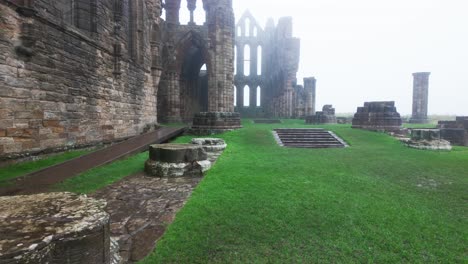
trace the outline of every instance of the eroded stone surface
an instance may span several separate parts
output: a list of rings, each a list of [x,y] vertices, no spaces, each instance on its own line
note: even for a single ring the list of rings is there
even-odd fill
[[[150,160],[165,162],[176,163],[192,162],[197,161],[202,161],[207,159],[207,155],[202,146],[191,144],[159,144],[151,145],[149,149],[149,154]]]
[[[211,163],[208,159],[207,154],[201,145],[189,144],[158,144],[150,146],[149,157],[145,164],[145,170],[149,175],[159,177],[202,177],[204,172],[211,167]]]
[[[120,256],[123,262],[134,262],[142,259],[153,250],[157,240],[163,235],[167,227],[173,220],[179,209],[182,208],[186,201],[202,178],[185,177],[179,178],[158,178],[145,176],[143,172],[118,182],[96,192],[92,196],[99,199],[103,199],[107,201],[106,211],[110,214],[110,231],[111,235],[118,243],[120,247]]]
[[[226,142],[224,140],[217,138],[195,138],[190,142],[193,144],[203,146],[203,148],[207,154],[208,155],[208,159],[212,164],[216,161],[226,148],[227,146]]]
[[[451,150],[452,148],[450,142],[441,138],[440,129],[411,129],[411,138],[405,142],[407,146],[418,149],[431,150]]]
[[[106,204],[103,200],[98,200],[71,193],[49,193],[26,196],[0,196],[0,263],[109,263],[109,215],[103,210]]]

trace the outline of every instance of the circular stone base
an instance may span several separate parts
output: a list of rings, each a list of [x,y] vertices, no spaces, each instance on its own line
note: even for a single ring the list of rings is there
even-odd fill
[[[145,166],[145,172],[151,176],[172,178],[181,177],[202,177],[204,172],[208,170],[211,166],[211,162],[209,160],[197,161],[190,163],[171,163],[158,161],[154,161],[150,159],[146,161]]]
[[[227,145],[224,140],[217,138],[195,138],[190,142],[193,144],[202,146],[208,156],[208,159],[213,163],[216,161],[223,152],[226,149]]]
[[[202,145],[188,144],[157,144],[150,146],[149,155],[149,160],[146,161],[145,166],[145,170],[149,175],[159,177],[202,177],[204,172],[211,167],[211,163],[207,160],[208,156]]]
[[[109,216],[104,210],[106,202],[71,193],[47,193],[27,196],[8,196],[0,197],[0,263],[109,263],[110,240],[109,235]]]
[[[202,161],[207,159],[207,155],[202,146],[191,144],[156,144],[150,146],[149,152],[150,160],[171,163],[184,163],[198,161]]]

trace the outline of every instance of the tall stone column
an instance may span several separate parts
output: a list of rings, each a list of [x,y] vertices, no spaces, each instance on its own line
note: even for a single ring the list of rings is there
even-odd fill
[[[167,107],[167,116],[165,122],[171,123],[178,122],[182,122],[181,113],[181,108],[180,81],[180,77],[178,73],[174,71],[175,72],[170,72],[166,73],[166,79],[168,96]]]
[[[166,0],[164,7],[166,11],[166,19],[167,23],[172,24],[178,24],[180,23],[179,19],[179,15],[181,0]]]
[[[209,39],[210,43],[208,68],[209,72],[208,90],[209,96],[208,109],[208,113],[202,113],[195,115],[192,128],[196,132],[208,134],[241,128],[240,115],[234,112],[233,98],[234,96],[234,47],[235,27],[234,14],[232,6],[232,0],[203,0],[203,5],[206,12],[206,24],[208,25]]]
[[[429,78],[430,72],[419,72],[417,73],[413,73],[414,80],[413,83],[413,103],[412,116],[409,123],[428,123],[427,113],[428,115],[428,94]]]
[[[313,76],[309,78],[304,78],[304,88],[306,92],[306,99],[305,116],[310,116],[315,115],[316,97],[316,80]]]

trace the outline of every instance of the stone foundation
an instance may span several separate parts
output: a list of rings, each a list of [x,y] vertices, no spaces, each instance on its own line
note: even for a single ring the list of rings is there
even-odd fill
[[[406,142],[407,146],[412,148],[428,150],[451,150],[452,148],[450,142],[446,140],[441,139],[441,134],[439,129],[411,129],[411,139]]]
[[[207,154],[201,145],[187,144],[159,144],[155,145],[150,145],[149,158],[145,164],[145,169],[146,173],[152,176],[173,178],[178,177],[202,177],[204,172],[208,170],[211,166],[211,162],[208,160],[208,156]]]
[[[199,135],[206,135],[222,133],[228,131],[237,129],[242,128],[241,124],[240,115],[239,113],[231,112],[205,112],[196,114],[193,120],[192,132]]]
[[[331,106],[333,105],[324,105],[323,107],[323,111],[319,111],[315,113],[315,115],[306,117],[306,124],[335,124],[337,123],[337,119],[335,115],[335,109]]]
[[[8,196],[0,197],[0,263],[47,263],[52,264],[73,263],[109,263],[110,259],[109,216],[104,210],[105,202],[80,195],[69,193],[49,193],[27,196]]]
[[[395,102],[391,101],[383,102],[366,102],[363,107],[358,107],[357,111],[352,121],[352,128],[357,128],[375,131],[387,131],[396,132],[401,129],[402,121],[401,117],[397,110],[395,106]]]
[[[468,116],[458,116],[455,121],[439,121],[438,126],[441,131],[441,137],[446,140],[450,141],[451,144],[459,146],[468,146]]]
[[[225,141],[221,139],[215,138],[195,138],[190,142],[193,144],[202,146],[206,153],[207,153],[208,159],[213,165],[215,162],[223,152],[226,149],[227,145]]]

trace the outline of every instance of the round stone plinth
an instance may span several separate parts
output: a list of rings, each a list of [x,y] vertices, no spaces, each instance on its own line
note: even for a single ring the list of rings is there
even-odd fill
[[[222,133],[228,131],[237,129],[242,128],[240,114],[235,112],[203,112],[195,115],[193,121],[191,132],[197,135],[209,135]]]
[[[208,170],[211,166],[211,162],[208,160],[208,156],[202,145],[188,144],[160,144],[156,145],[150,145],[149,158],[145,164],[145,170],[149,175],[159,177],[202,177],[204,172]]]
[[[208,156],[208,159],[213,163],[216,161],[226,148],[227,146],[226,142],[224,140],[217,138],[195,138],[190,142],[193,144],[202,146]]]
[[[47,193],[27,196],[8,196],[0,197],[0,263],[48,263],[52,264],[59,263],[109,263],[110,240],[109,235],[109,216],[104,210],[106,202],[71,193]]]
[[[207,155],[202,146],[190,144],[157,144],[155,145],[151,145],[149,150],[150,160],[157,161],[172,163],[181,163],[198,161],[207,160]]]

